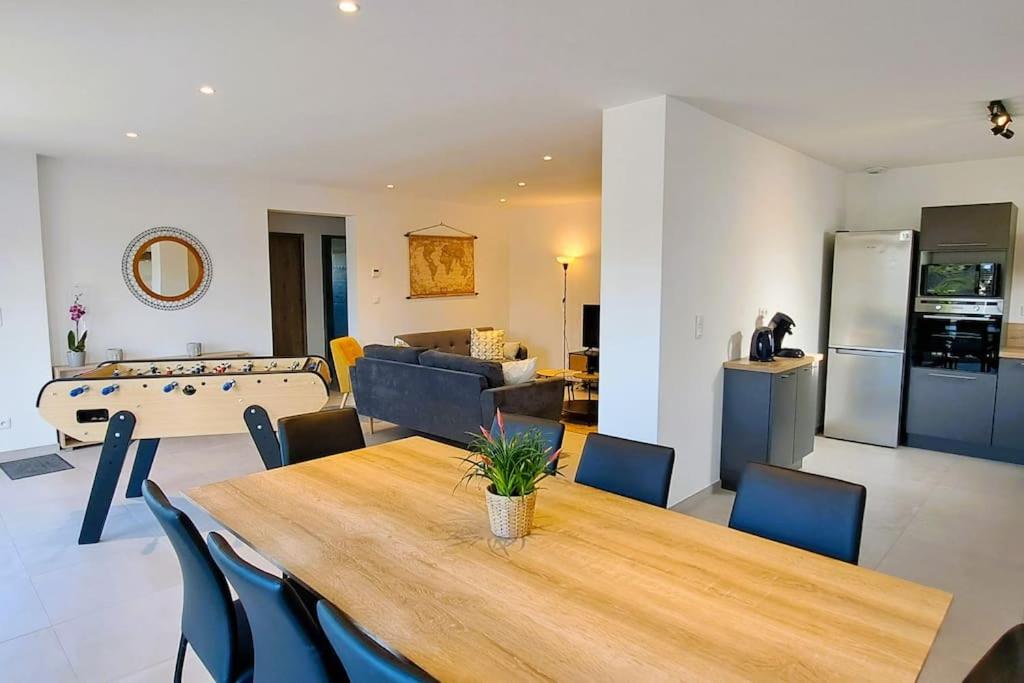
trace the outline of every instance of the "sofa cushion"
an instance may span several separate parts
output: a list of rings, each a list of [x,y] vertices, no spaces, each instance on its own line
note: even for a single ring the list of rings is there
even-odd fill
[[[504,377],[501,364],[496,362],[479,360],[468,356],[429,350],[422,353],[419,357],[420,364],[424,366],[433,367],[475,374],[482,376],[487,380],[488,389],[504,386]]]
[[[536,378],[537,357],[521,360],[506,361],[502,363],[503,375],[506,386],[526,383]]]
[[[420,355],[428,350],[423,347],[402,347],[383,345],[367,345],[363,350],[364,357],[405,363],[416,364],[420,364]]]

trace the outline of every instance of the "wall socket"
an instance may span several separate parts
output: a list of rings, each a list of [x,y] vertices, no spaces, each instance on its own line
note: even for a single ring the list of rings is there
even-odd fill
[[[12,419],[8,416],[0,417],[0,430],[7,430],[11,429],[12,425]]]

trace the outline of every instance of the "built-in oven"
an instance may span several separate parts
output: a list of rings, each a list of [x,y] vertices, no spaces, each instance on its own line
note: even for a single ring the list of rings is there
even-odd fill
[[[994,298],[1000,296],[1000,263],[988,262],[986,263],[926,263],[921,266],[920,293],[921,297],[949,297]]]
[[[1003,301],[999,299],[919,297],[916,301],[911,340],[911,362],[913,366],[976,373],[997,373],[998,366],[1003,310]]]

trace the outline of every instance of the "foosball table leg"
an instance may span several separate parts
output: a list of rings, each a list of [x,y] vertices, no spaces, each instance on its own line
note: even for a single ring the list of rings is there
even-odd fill
[[[118,411],[110,420],[102,447],[79,538],[79,544],[91,544],[99,541],[109,510],[115,489],[121,473],[136,421],[134,414],[127,411]]]
[[[246,408],[243,415],[244,421],[267,470],[282,467],[280,444],[272,424],[266,411],[260,405],[253,405]]]
[[[141,485],[148,477],[151,470],[160,440],[153,437],[153,439],[143,439],[138,442],[134,461],[126,493],[126,498],[136,498],[142,495]]]

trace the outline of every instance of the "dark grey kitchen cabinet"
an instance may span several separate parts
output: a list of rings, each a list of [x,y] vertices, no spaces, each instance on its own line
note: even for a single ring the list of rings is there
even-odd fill
[[[1017,208],[1013,203],[994,203],[955,206],[929,207],[922,208],[920,232],[920,250],[927,251],[1004,250],[1010,249],[1016,232]]]
[[[797,370],[797,407],[795,419],[794,451],[793,460],[794,466],[799,467],[802,463],[803,457],[814,451],[814,437],[817,425],[818,409],[818,369],[809,365]]]
[[[996,375],[964,372],[950,370],[916,367],[911,369],[909,387],[906,429],[910,435],[960,442],[965,444],[990,445],[992,440],[992,431],[997,379]]]
[[[799,467],[804,456],[813,451],[817,411],[817,375],[809,358],[803,366],[781,372],[726,368],[724,382],[720,476],[722,488],[734,490],[745,465],[749,462],[766,463],[786,467]],[[798,365],[790,361],[784,367]]]
[[[1015,359],[1003,358],[1000,363],[995,404],[995,413],[992,440],[992,445],[999,448],[1024,450],[1024,361]]]
[[[768,464],[790,467],[793,463],[797,406],[797,381],[795,372],[772,374],[769,428],[769,441]]]

